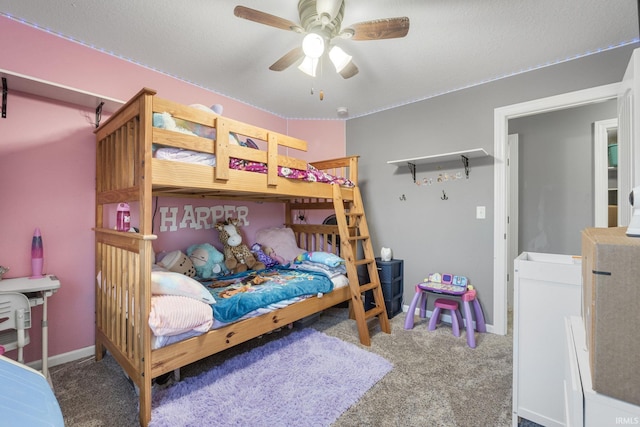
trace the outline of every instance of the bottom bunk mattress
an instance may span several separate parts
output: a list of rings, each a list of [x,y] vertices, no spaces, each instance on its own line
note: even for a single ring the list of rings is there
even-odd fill
[[[203,282],[204,287],[214,301],[209,305],[186,296],[154,295],[149,321],[153,334],[152,348],[156,349],[203,333],[210,329],[216,329],[237,321],[261,315],[300,301],[312,296],[321,296],[337,288],[346,286],[349,280],[342,274],[328,275],[322,272],[307,270],[300,266],[296,268],[277,267],[256,271],[250,271],[231,276],[227,276],[217,281]]]

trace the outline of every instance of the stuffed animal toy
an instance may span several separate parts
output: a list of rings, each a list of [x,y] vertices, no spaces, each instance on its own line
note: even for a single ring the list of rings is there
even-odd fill
[[[225,264],[229,271],[233,273],[243,272],[249,269],[253,269],[257,270],[266,268],[262,262],[257,261],[247,245],[242,242],[242,237],[237,230],[239,219],[228,219],[227,221],[217,223],[215,226],[219,233],[219,239],[223,246],[223,251],[225,259]]]
[[[3,275],[7,272],[9,271],[9,267],[6,267],[0,266],[0,280],[1,280]]]
[[[197,277],[204,279],[216,278],[228,274],[229,272],[224,262],[224,255],[212,245],[208,243],[201,244],[193,245],[187,249],[187,253],[195,268]]]
[[[167,253],[157,264],[160,266],[165,268],[170,271],[180,273],[185,275],[189,277],[196,277],[196,270],[190,258],[181,251],[177,250]]]
[[[279,256],[275,251],[273,248],[266,246],[262,246],[262,250],[263,250],[265,254],[274,260],[279,264],[281,265],[285,265],[287,263],[286,262],[283,257]]]
[[[263,249],[260,244],[256,243],[251,247],[252,252],[254,253],[258,260],[264,264],[266,268],[270,268],[278,264],[278,261],[274,259],[267,255]]]

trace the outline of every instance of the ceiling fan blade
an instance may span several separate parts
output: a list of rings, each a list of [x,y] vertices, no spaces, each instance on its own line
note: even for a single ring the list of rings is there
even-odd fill
[[[301,46],[299,46],[294,48],[287,53],[268,68],[273,71],[282,71],[292,65],[304,56],[304,53]]]
[[[351,61],[338,73],[345,79],[347,79],[352,77],[356,75],[359,71],[358,67],[355,65],[353,61]]]
[[[302,32],[303,30],[300,26],[289,20],[273,15],[243,6],[236,6],[234,9],[234,15],[237,17],[281,29],[294,31],[298,32]]]
[[[410,22],[408,17],[399,17],[395,18],[391,18],[368,21],[357,23],[352,25],[343,32],[353,32],[351,39],[354,40],[373,40],[399,38],[404,37],[408,34]]]

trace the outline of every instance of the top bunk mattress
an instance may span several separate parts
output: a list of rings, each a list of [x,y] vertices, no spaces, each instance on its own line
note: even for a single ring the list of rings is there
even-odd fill
[[[183,134],[216,140],[216,129],[208,126],[174,117],[166,112],[153,114],[153,127],[168,130]],[[354,187],[355,185],[350,179],[325,172],[318,169],[308,163],[306,169],[292,168],[278,165],[278,176],[286,178],[311,182],[317,182],[335,184],[346,187]],[[153,157],[160,159],[216,167],[216,155],[177,147],[171,147],[154,144],[153,151]],[[268,174],[268,168],[266,163],[231,157],[229,161],[229,168],[231,169]],[[232,131],[229,135],[229,144],[259,150],[259,146],[250,138],[243,138]]]

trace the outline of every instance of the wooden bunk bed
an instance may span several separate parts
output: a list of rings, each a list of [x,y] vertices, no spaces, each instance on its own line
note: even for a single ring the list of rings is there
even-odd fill
[[[151,417],[151,379],[345,301],[349,301],[350,317],[356,321],[360,342],[364,345],[371,345],[367,319],[378,318],[382,332],[391,333],[357,180],[357,156],[311,163],[316,169],[349,178],[356,186],[349,187],[326,183],[298,181],[278,176],[278,166],[304,169],[307,162],[282,154],[290,149],[307,150],[304,141],[159,98],[153,90],[144,88],[96,130],[96,275],[96,359],[100,360],[107,349],[139,388],[140,425],[147,425]],[[153,257],[152,201],[156,196],[266,201],[286,204],[285,223],[293,229],[299,247],[309,251],[338,251],[331,243],[340,240],[339,253],[346,263],[349,286],[337,289],[320,298],[312,297],[273,312],[234,323],[159,349],[152,349],[148,321],[151,303],[150,281]],[[119,232],[108,228],[107,214],[109,206],[121,202],[139,202],[139,233]],[[173,117],[216,129],[216,139],[209,139],[153,127],[153,113],[169,113]],[[153,158],[153,144],[215,154],[216,167]],[[338,225],[292,224],[292,210],[334,209]],[[266,174],[230,169],[229,158],[264,163],[267,168]],[[230,144],[230,137],[233,133],[266,142],[267,150],[258,150]],[[376,307],[365,312],[362,293],[372,290]],[[369,283],[359,283],[358,266],[368,269]]]

